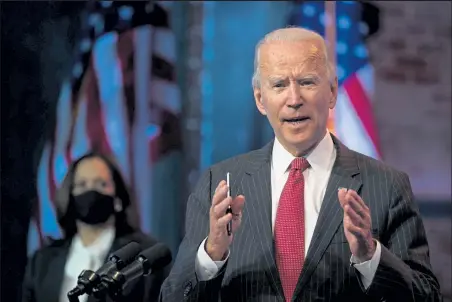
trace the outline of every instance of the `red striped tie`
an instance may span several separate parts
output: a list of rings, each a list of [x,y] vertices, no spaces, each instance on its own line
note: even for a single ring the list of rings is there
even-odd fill
[[[304,180],[303,171],[310,166],[306,159],[302,158],[296,158],[291,163],[289,176],[281,195],[277,211],[274,234],[276,251],[276,260],[283,288],[286,301],[290,301],[292,297],[302,269],[304,261],[305,247],[304,202]]]

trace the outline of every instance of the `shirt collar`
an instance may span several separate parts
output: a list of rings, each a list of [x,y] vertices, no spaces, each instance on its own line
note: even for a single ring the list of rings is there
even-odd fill
[[[75,280],[76,280],[82,269],[86,269],[97,270],[97,268],[91,267],[93,260],[99,263],[103,263],[113,243],[115,236],[115,229],[113,227],[103,230],[102,232],[93,244],[89,246],[84,246],[79,236],[75,235],[73,239],[66,263],[65,268],[65,275]]]
[[[93,256],[98,257],[105,257],[111,247],[115,237],[115,230],[112,226],[102,231],[99,236],[92,244],[88,246],[84,246],[79,236],[77,234],[73,240],[73,246],[74,252],[79,252],[83,251]]]
[[[316,147],[305,157],[309,163],[311,168],[315,171],[326,171],[329,167],[329,163],[328,159],[331,157],[334,151],[334,143],[328,130],[324,137]],[[278,178],[283,175],[287,170],[295,157],[284,148],[277,138],[275,138],[273,147],[272,158],[272,167],[273,171]]]

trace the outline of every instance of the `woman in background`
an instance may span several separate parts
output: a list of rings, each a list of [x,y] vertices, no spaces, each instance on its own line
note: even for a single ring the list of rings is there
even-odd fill
[[[53,242],[37,251],[29,261],[24,280],[22,302],[68,302],[67,293],[76,286],[78,277],[83,269],[97,270],[105,263],[109,254],[133,241],[140,243],[142,250],[152,246],[158,242],[135,229],[127,222],[126,210],[130,203],[130,198],[123,179],[119,171],[107,157],[99,154],[90,153],[80,158],[71,165],[56,198],[58,221],[64,233],[64,238]],[[169,270],[168,267],[161,271],[153,271],[151,275],[144,277],[124,290],[125,301],[157,301],[161,285]],[[97,301],[92,297],[84,295],[79,297],[80,302],[86,302]]]

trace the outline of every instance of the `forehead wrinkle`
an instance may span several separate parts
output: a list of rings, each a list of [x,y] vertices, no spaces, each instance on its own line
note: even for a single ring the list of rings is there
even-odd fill
[[[259,62],[259,68],[265,72],[274,69],[281,69],[292,68],[297,65],[299,70],[314,66],[314,68],[320,72],[323,69],[321,65],[326,65],[326,59],[324,56],[322,51],[314,41],[310,41],[311,43],[307,44],[307,40],[303,42],[293,42],[289,44],[287,42],[269,43],[262,45],[261,54],[261,59]]]
[[[275,64],[268,63],[264,63],[261,65],[261,69],[264,76],[267,76],[273,79],[278,78],[284,78],[288,76],[293,77],[306,76],[309,74],[314,74],[322,76],[326,70],[323,65],[320,57],[314,54],[306,57],[301,60],[299,60],[300,62],[296,64],[282,60],[277,60]]]

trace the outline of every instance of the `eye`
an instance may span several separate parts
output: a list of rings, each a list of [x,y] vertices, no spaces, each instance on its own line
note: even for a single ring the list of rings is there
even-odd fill
[[[78,181],[74,183],[73,188],[76,189],[81,189],[85,187],[86,187],[86,183],[83,179],[82,181]]]
[[[102,180],[100,179],[96,181],[95,184],[97,188],[102,189],[108,188],[110,185],[110,183],[105,180]]]
[[[281,88],[285,86],[285,83],[283,81],[279,81],[273,84],[274,89],[275,88]]]
[[[300,80],[299,83],[301,86],[306,86],[313,85],[315,84],[314,80],[308,79],[310,80],[304,79],[306,80]]]

